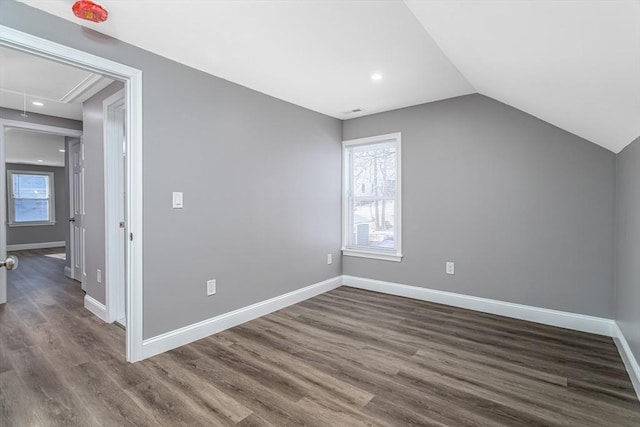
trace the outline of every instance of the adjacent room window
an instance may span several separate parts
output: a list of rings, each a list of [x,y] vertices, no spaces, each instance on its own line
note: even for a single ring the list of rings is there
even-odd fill
[[[401,133],[395,133],[381,136],[343,141],[343,163],[344,167],[343,188],[343,255],[374,258],[400,262],[402,256],[401,247],[401,149]]]
[[[50,225],[55,223],[54,212],[55,212],[54,201],[54,178],[53,173],[44,172],[16,171],[9,170],[7,173],[8,189],[8,201],[9,225]]]

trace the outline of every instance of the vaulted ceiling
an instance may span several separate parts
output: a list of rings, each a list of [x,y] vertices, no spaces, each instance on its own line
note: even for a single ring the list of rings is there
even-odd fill
[[[511,105],[617,153],[640,134],[640,0],[517,0],[301,0],[295,1],[233,0],[101,1],[111,15],[102,25],[76,19],[70,10],[73,0],[21,0],[27,4],[201,70],[273,96],[334,117],[345,119],[477,92]],[[370,79],[378,73],[382,79]]]

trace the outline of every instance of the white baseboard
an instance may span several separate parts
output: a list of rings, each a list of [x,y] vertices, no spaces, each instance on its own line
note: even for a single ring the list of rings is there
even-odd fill
[[[73,276],[71,268],[69,266],[65,266],[64,271],[64,273],[67,278],[74,279]]]
[[[415,299],[433,302],[518,319],[549,325],[607,336],[612,336],[615,323],[612,319],[603,318],[554,310],[484,298],[395,283],[344,275],[343,284],[347,286]]]
[[[640,366],[622,332],[616,322],[613,327],[614,333],[613,338],[623,361],[639,400],[640,400]]]
[[[342,285],[342,276],[338,276],[331,279],[308,286],[286,294],[282,295],[245,307],[181,328],[147,339],[143,341],[143,358],[147,358],[187,344],[276,311],[334,289]]]
[[[65,247],[66,243],[65,241],[55,241],[53,242],[31,243],[27,244],[23,244],[7,245],[7,251],[13,251],[26,250],[39,249],[50,248]]]
[[[106,306],[95,299],[91,297],[87,294],[85,294],[84,301],[84,307],[102,320],[106,322],[107,320],[107,313]]]

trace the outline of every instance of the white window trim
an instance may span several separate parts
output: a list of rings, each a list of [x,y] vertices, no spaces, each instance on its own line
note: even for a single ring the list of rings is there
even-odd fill
[[[55,190],[54,173],[46,171],[36,171],[32,170],[28,171],[18,170],[11,170],[7,169],[7,190],[8,212],[8,227],[40,226],[55,225]],[[12,186],[13,184],[12,175],[45,175],[49,176],[49,221],[29,221],[15,222],[15,205]]]
[[[400,262],[403,256],[402,251],[402,203],[401,198],[402,188],[401,175],[402,177],[401,158],[401,132],[382,135],[355,139],[343,141],[342,166],[343,177],[342,190],[342,254],[346,256],[369,258],[388,261]],[[349,216],[350,218],[349,203],[348,184],[350,180],[347,155],[347,149],[353,146],[380,143],[392,140],[396,142],[397,168],[395,211],[395,229],[394,233],[395,249],[390,250],[354,247],[347,244],[350,233]]]

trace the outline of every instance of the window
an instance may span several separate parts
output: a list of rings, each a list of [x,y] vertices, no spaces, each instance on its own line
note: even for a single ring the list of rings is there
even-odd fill
[[[54,193],[53,189],[54,181],[53,173],[43,172],[13,171],[8,171],[8,199],[9,225],[17,226],[20,225],[48,225],[55,224],[54,211]]]
[[[344,167],[343,188],[343,254],[394,261],[401,261],[401,174],[401,133],[397,133],[343,142],[343,163]]]

